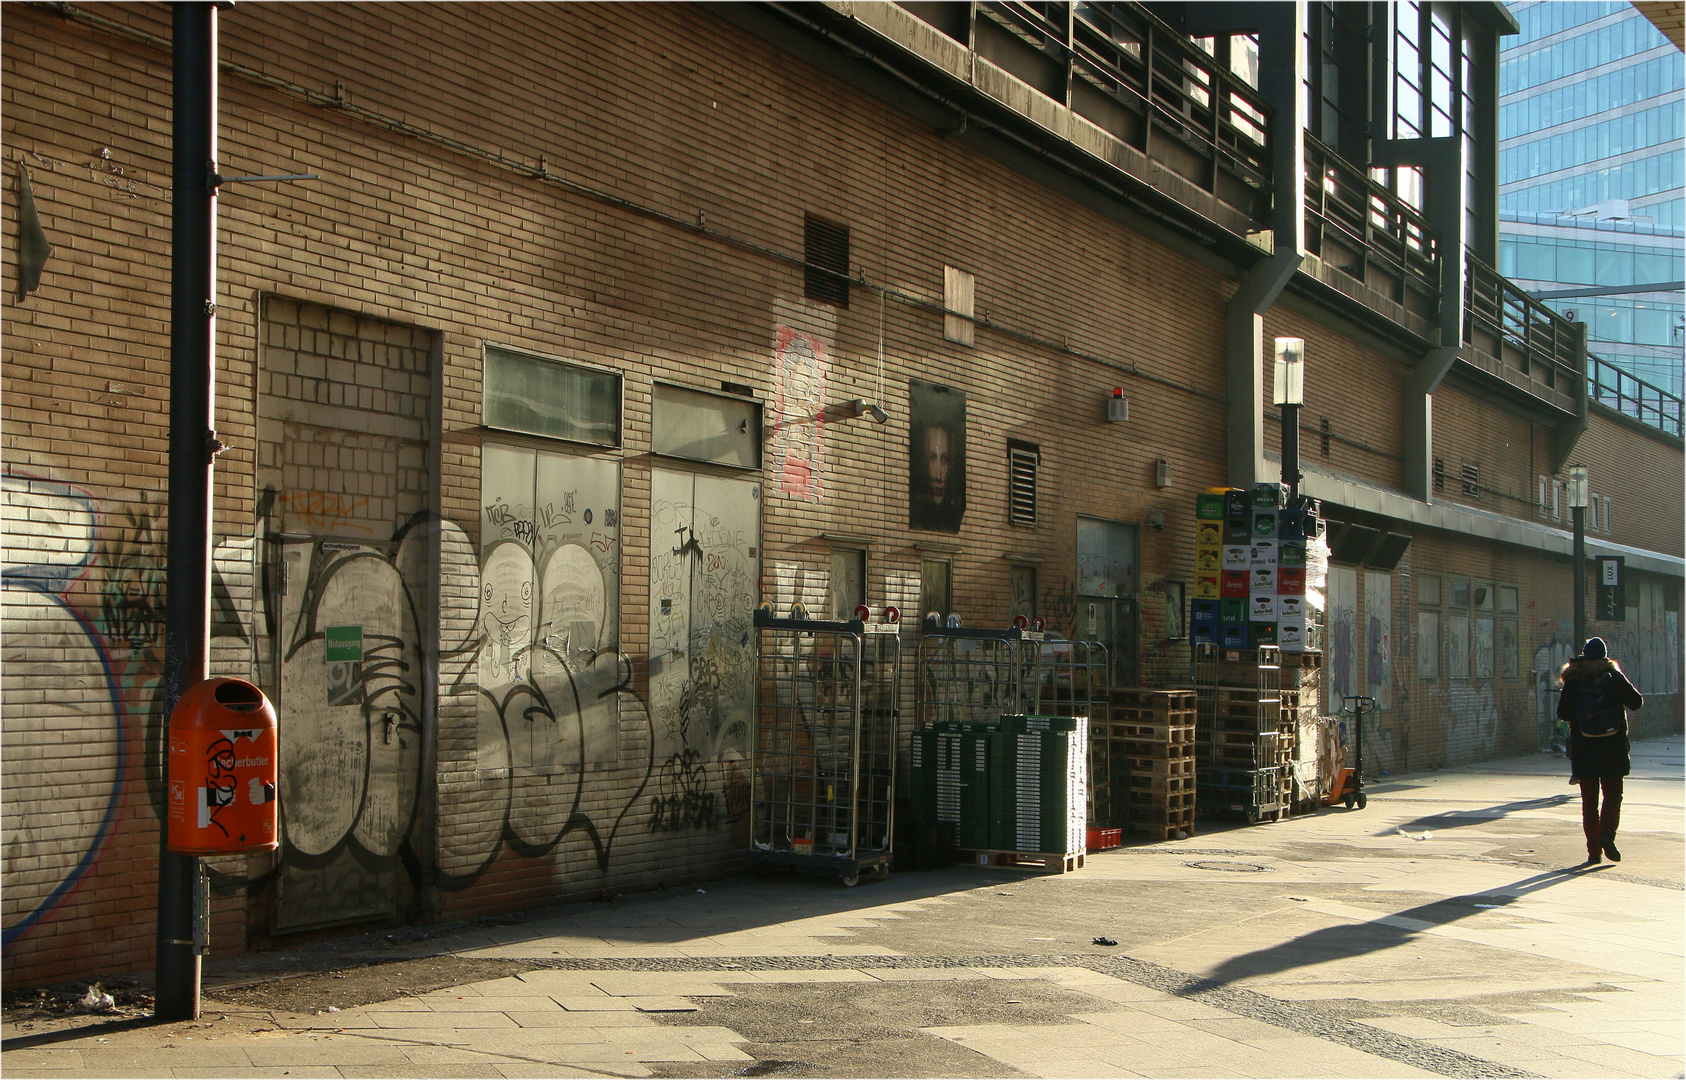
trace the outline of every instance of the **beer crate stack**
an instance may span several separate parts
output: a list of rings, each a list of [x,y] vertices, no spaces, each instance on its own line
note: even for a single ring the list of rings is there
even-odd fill
[[[944,721],[912,732],[910,749],[912,810],[917,820],[951,826],[959,849],[973,852],[981,865],[1037,867],[1059,872],[1082,867],[1086,849],[1087,766],[1084,749],[1088,741],[1086,718],[1006,715],[989,722]]]
[[[1106,731],[1097,734],[1108,742],[1107,757],[1112,762],[1122,761],[1128,767],[1124,785],[1128,792],[1125,823],[1130,832],[1158,841],[1193,837],[1196,811],[1195,736],[1198,698],[1192,690],[1117,689],[1111,690],[1111,715]]]
[[[1291,719],[1285,719],[1281,691],[1281,651],[1272,645],[1252,649],[1224,649],[1204,643],[1196,647],[1197,720],[1195,748],[1197,763],[1197,806],[1202,816],[1243,820],[1250,823],[1279,820],[1286,812],[1292,779],[1290,769],[1294,747]]]

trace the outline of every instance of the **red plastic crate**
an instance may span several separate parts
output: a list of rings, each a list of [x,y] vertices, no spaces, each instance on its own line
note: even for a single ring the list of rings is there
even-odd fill
[[[1087,838],[1086,845],[1088,851],[1097,851],[1115,848],[1122,846],[1122,828],[1105,828],[1092,826],[1087,828]]]

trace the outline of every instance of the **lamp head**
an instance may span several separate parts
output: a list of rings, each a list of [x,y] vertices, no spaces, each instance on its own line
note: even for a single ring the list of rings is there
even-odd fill
[[[1275,338],[1274,343],[1274,381],[1273,403],[1277,405],[1303,405],[1304,338]]]

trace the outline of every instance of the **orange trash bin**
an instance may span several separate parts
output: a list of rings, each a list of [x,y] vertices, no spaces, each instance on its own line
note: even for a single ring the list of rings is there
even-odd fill
[[[277,847],[277,723],[274,708],[257,686],[235,678],[214,678],[200,682],[183,693],[171,715],[168,733],[167,847],[174,853],[199,856],[272,850]]]

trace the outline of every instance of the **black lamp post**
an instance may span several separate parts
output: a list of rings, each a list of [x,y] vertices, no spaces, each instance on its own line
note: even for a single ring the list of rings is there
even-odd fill
[[[1275,338],[1274,345],[1273,403],[1279,407],[1281,418],[1281,480],[1289,489],[1290,505],[1298,496],[1301,477],[1299,469],[1299,414],[1303,401],[1304,338]]]
[[[1569,466],[1567,491],[1573,526],[1573,591],[1574,649],[1578,654],[1584,646],[1587,634],[1585,604],[1585,572],[1586,564],[1585,541],[1585,511],[1589,501],[1587,468],[1582,465]]]

